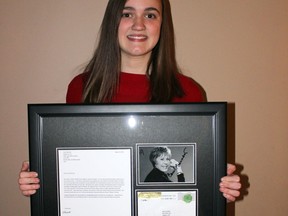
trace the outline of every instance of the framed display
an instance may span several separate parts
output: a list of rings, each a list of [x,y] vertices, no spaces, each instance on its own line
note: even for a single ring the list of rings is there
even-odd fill
[[[41,187],[35,195],[31,196],[31,216],[37,216],[83,216],[90,215],[129,216],[225,216],[225,200],[219,190],[220,178],[226,175],[226,103],[222,102],[210,103],[160,104],[108,104],[86,105],[48,104],[28,104],[30,169],[39,173]]]

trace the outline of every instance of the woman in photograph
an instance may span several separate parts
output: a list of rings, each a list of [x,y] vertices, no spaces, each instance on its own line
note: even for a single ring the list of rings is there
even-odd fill
[[[66,103],[84,103],[88,104],[99,103],[164,103],[205,102],[201,89],[197,83],[190,78],[181,74],[176,62],[174,32],[170,4],[169,0],[109,0],[101,26],[98,43],[97,47],[90,61],[83,72],[74,78],[69,84],[66,99]],[[223,177],[219,187],[225,198],[229,201],[234,201],[240,195],[239,191],[241,187],[239,176],[233,174],[236,169],[235,165],[228,165],[227,172],[227,176]],[[23,195],[29,196],[35,193],[40,186],[39,178],[37,173],[29,170],[29,162],[24,162],[22,166],[19,178],[19,186]]]
[[[149,173],[147,176],[144,181],[147,182],[172,182],[170,178],[169,177],[169,170],[171,173],[171,169],[177,173],[177,176],[178,182],[185,182],[185,179],[184,174],[181,167],[178,162],[174,159],[171,158],[172,156],[171,150],[167,147],[166,146],[163,146],[159,147],[154,147],[150,153],[149,159],[152,164],[153,168]]]

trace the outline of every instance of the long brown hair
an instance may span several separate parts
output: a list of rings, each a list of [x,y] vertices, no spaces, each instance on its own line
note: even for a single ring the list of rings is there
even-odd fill
[[[86,103],[110,102],[117,91],[119,80],[119,76],[121,68],[121,53],[118,40],[118,29],[125,4],[127,0],[109,0],[101,26],[100,31],[100,35],[98,45],[92,58],[86,67],[84,72],[89,72],[90,74],[84,89],[83,100]],[[150,82],[150,102],[155,103],[162,103],[169,102],[175,97],[180,97],[184,95],[183,91],[177,77],[177,73],[180,72],[176,62],[175,51],[175,40],[171,9],[169,0],[162,0],[162,23],[161,27],[160,38],[157,44],[154,48],[147,66],[146,74]]]

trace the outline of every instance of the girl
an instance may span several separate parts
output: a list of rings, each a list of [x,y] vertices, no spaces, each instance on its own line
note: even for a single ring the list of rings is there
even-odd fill
[[[169,0],[109,0],[101,27],[99,42],[94,54],[83,73],[74,78],[68,86],[66,101],[68,103],[101,103],[105,102],[118,103],[151,103],[204,102],[205,100],[198,85],[191,79],[181,74],[176,61],[175,54],[174,31]],[[220,186],[220,190],[228,201],[234,201],[240,195],[239,191],[241,187],[239,176],[232,174],[236,169],[234,165],[228,165],[227,172],[227,176],[223,177]],[[22,167],[19,177],[19,185],[23,195],[29,196],[35,193],[40,186],[37,173],[29,171],[29,163],[24,161]]]

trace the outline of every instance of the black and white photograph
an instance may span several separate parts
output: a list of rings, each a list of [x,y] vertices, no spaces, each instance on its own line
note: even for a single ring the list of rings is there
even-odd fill
[[[157,144],[137,144],[138,166],[137,168],[138,172],[138,184],[144,184],[175,183],[182,184],[187,183],[192,184],[196,184],[196,143],[191,143],[187,144],[181,143],[161,143]]]

